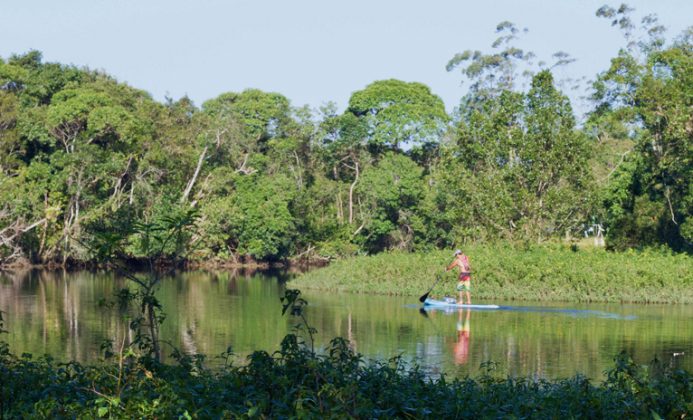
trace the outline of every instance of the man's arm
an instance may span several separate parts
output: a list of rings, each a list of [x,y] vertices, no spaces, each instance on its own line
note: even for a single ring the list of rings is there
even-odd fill
[[[457,259],[456,259],[452,261],[446,269],[446,271],[448,271],[455,267],[457,264]]]

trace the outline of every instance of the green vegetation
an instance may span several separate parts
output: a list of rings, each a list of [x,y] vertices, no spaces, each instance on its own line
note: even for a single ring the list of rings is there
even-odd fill
[[[473,274],[472,293],[475,300],[513,300],[595,302],[693,303],[693,258],[684,254],[675,255],[658,252],[636,252],[610,253],[600,249],[582,249],[560,246],[543,246],[519,247],[486,245],[465,247],[465,253],[471,256]],[[443,275],[443,279],[432,292],[439,296],[446,294],[455,295],[456,272],[442,273],[452,259],[452,251],[436,251],[424,254],[387,253],[338,261],[327,267],[304,273],[290,283],[294,287],[306,289],[314,288],[332,291],[420,296],[432,285],[438,275]]]
[[[223,93],[198,107],[185,97],[163,103],[98,71],[45,62],[37,50],[0,60],[0,266],[31,263],[64,265],[94,262],[120,271],[134,288],[121,288],[109,309],[118,312],[122,342],[103,342],[103,363],[91,365],[14,355],[0,339],[0,418],[259,417],[567,417],[682,418],[693,413],[693,376],[655,362],[647,369],[638,367],[623,353],[601,385],[582,377],[553,381],[497,377],[489,363],[487,373],[475,379],[430,378],[417,366],[405,366],[398,357],[386,362],[367,362],[339,337],[321,355],[314,352],[315,329],[307,325],[298,291],[286,291],[283,310],[303,320],[296,334],[286,335],[277,353],[253,352],[244,366],[227,363],[220,369],[205,368],[205,356],[173,350],[174,365],[161,364],[163,308],[155,295],[163,267],[178,267],[186,261],[254,262],[378,255],[344,260],[295,280],[297,286],[343,291],[421,295],[450,260],[450,247],[464,243],[473,260],[475,299],[504,299],[692,303],[693,197],[693,29],[668,43],[656,18],[647,15],[636,29],[632,9],[603,7],[596,12],[622,28],[627,43],[591,86],[592,109],[582,124],[551,69],[571,62],[566,53],[556,53],[554,65],[532,64],[535,55],[516,46],[520,32],[511,22],[500,23],[492,52],[465,51],[448,62],[448,70],[460,69],[470,87],[453,116],[446,113],[441,100],[421,83],[392,80],[375,81],[353,95],[343,113],[332,104],[317,110],[293,106],[283,94],[251,90]],[[573,242],[591,227],[605,228],[608,249],[645,249],[619,253],[555,246],[512,246],[507,244],[555,244],[560,237]],[[454,277],[449,273],[436,292],[453,291]],[[145,275],[129,271],[132,259],[148,265]],[[6,332],[0,310],[0,336]]]
[[[500,377],[491,363],[486,364],[486,372],[475,379],[430,378],[416,366],[406,366],[398,357],[385,362],[367,362],[351,350],[347,340],[336,337],[322,355],[311,350],[314,331],[303,319],[302,328],[284,338],[279,350],[272,354],[261,351],[249,355],[247,364],[240,366],[229,364],[215,370],[204,368],[204,356],[190,357],[175,351],[176,365],[161,365],[148,353],[122,352],[99,364],[57,363],[48,357],[35,360],[28,355],[17,357],[10,352],[6,343],[0,341],[0,416],[11,418],[33,417],[38,418],[130,418],[134,417],[189,418],[285,417],[290,416],[380,418],[407,417],[526,417],[537,418],[575,416],[594,418],[683,418],[693,411],[693,378],[687,371],[670,369],[656,360],[647,368],[635,365],[625,354],[621,354],[603,382],[596,385],[583,376],[553,381]],[[305,303],[296,291],[288,291],[282,300],[284,311],[301,318]],[[220,357],[228,361],[228,351]],[[303,336],[310,337],[310,344],[303,340]],[[0,333],[3,326],[0,316]]]
[[[262,352],[252,353],[246,366],[231,366],[213,372],[188,362],[176,366],[129,364],[122,370],[112,363],[88,366],[76,363],[59,364],[47,359],[16,358],[3,350],[0,356],[1,369],[7,380],[2,384],[3,414],[9,418],[30,416],[40,418],[87,417],[132,418],[236,418],[302,416],[375,418],[420,417],[469,418],[490,417],[557,418],[567,416],[597,418],[650,418],[654,415],[674,419],[690,414],[693,409],[691,397],[693,378],[685,371],[667,372],[652,376],[625,358],[621,359],[603,383],[594,386],[587,378],[578,376],[565,380],[549,381],[525,379],[502,379],[490,374],[474,379],[430,379],[414,367],[406,368],[396,359],[383,363],[366,362],[350,351],[344,340],[335,339],[327,355],[317,356],[296,345],[292,337],[286,338],[280,351],[272,355]]]
[[[693,33],[689,30],[673,41],[665,40],[655,17],[647,16],[637,28],[633,11],[624,5],[618,9],[603,7],[596,13],[622,28],[626,44],[588,90],[593,102],[586,120],[576,116],[563,88],[568,81],[556,79],[551,69],[574,61],[565,53],[554,54],[552,64],[535,63],[534,54],[519,47],[521,31],[508,21],[497,25],[498,38],[489,51],[463,51],[448,62],[447,70],[460,70],[469,87],[454,115],[446,114],[442,101],[423,84],[396,80],[375,81],[352,95],[343,113],[333,103],[318,110],[293,106],[284,95],[252,89],[224,93],[196,107],[188,98],[157,103],[149,94],[118,82],[102,72],[45,62],[37,50],[0,60],[0,265],[24,263],[64,265],[91,261],[97,235],[129,233],[134,226],[194,208],[199,213],[191,261],[243,263],[285,261],[293,259],[323,260],[395,250],[420,251],[450,248],[462,243],[541,242],[579,238],[589,229],[605,229],[607,247],[619,250],[665,246],[677,252],[691,253],[693,239],[692,146]],[[124,257],[143,259],[135,246]]]

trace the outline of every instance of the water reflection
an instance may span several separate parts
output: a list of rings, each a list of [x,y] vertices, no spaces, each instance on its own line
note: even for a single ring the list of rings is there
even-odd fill
[[[420,317],[414,298],[354,295],[304,291],[309,304],[306,311],[310,324],[318,329],[316,348],[324,350],[333,336],[345,337],[352,348],[370,358],[385,359],[398,355],[407,361],[420,363],[433,375],[444,372],[458,376],[478,373],[480,364],[489,361],[497,362],[512,376],[567,377],[578,371],[596,379],[611,365],[614,355],[625,349],[640,363],[647,363],[655,356],[675,366],[693,370],[693,337],[689,324],[693,311],[690,305],[509,305],[498,311],[455,310],[450,312],[431,311]],[[0,308],[7,313],[7,339],[15,353],[51,354],[62,360],[94,361],[101,357],[100,343],[111,341],[115,351],[133,341],[132,332],[128,327],[129,314],[116,306],[104,307],[98,303],[130,283],[109,273],[81,271],[72,273],[29,271],[0,274]],[[228,272],[214,273],[194,271],[181,273],[163,280],[157,295],[167,315],[161,329],[161,338],[188,354],[207,354],[209,364],[222,363],[214,357],[231,346],[239,363],[253,350],[276,351],[285,334],[291,331],[296,321],[282,316],[279,301],[286,276],[280,273]]]
[[[470,324],[471,311],[469,308],[465,311],[458,309],[459,317],[456,327],[457,333],[457,341],[454,347],[454,358],[455,364],[460,365],[467,363],[469,351],[469,344],[471,331]],[[463,312],[466,312],[465,318],[463,322]]]

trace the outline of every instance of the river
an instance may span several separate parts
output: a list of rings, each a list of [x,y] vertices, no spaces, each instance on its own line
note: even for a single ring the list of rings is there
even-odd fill
[[[323,351],[332,337],[343,336],[366,359],[385,360],[397,355],[409,363],[417,363],[434,376],[442,372],[452,376],[476,375],[490,361],[498,374],[552,379],[568,377],[578,373],[600,380],[618,352],[625,350],[639,363],[648,364],[656,357],[665,364],[693,371],[693,307],[689,305],[660,305],[491,302],[502,306],[499,310],[465,310],[421,312],[416,297],[403,297],[338,294],[307,290],[302,295],[309,303],[306,312],[309,323],[318,330],[314,346]],[[230,347],[238,364],[253,350],[275,351],[286,333],[291,331],[297,320],[281,314],[280,298],[288,277],[279,273],[205,272],[181,272],[164,279],[157,294],[167,315],[161,329],[162,339],[186,352],[206,354],[209,366],[221,363],[220,354]],[[29,271],[21,273],[0,273],[0,310],[4,311],[5,327],[9,332],[0,338],[7,341],[13,353],[49,354],[59,360],[95,361],[101,357],[100,346],[107,339],[119,344],[129,336],[127,321],[119,310],[98,304],[129,282],[110,273],[84,271],[74,272]]]

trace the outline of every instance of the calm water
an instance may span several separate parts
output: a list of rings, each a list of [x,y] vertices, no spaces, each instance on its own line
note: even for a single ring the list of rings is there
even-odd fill
[[[322,349],[334,335],[348,338],[356,350],[368,358],[386,359],[399,354],[407,361],[416,361],[432,373],[443,372],[457,376],[477,373],[484,361],[494,361],[508,374],[551,378],[571,376],[578,371],[598,380],[611,365],[614,355],[625,349],[640,363],[647,363],[655,357],[693,372],[693,308],[689,305],[623,305],[537,304],[522,302],[492,302],[506,306],[502,309],[420,313],[417,298],[335,294],[305,291],[304,296],[309,302],[307,313],[309,320],[319,331],[316,346]],[[283,337],[297,321],[282,316],[279,300],[285,278],[266,274],[242,275],[231,273],[187,272],[164,280],[158,294],[167,316],[162,328],[162,337],[187,352],[208,354],[210,364],[219,363],[215,357],[230,346],[240,362],[254,349],[276,350]],[[119,342],[129,334],[121,313],[98,306],[99,299],[111,297],[115,289],[129,284],[111,274],[86,272],[69,273],[33,271],[21,274],[0,274],[0,309],[6,312],[8,334],[4,336],[15,353],[50,354],[61,360],[91,361],[98,359],[100,344],[108,339]]]

